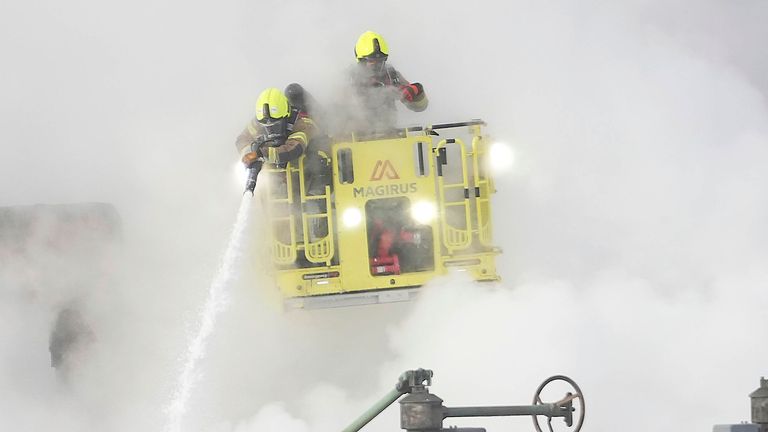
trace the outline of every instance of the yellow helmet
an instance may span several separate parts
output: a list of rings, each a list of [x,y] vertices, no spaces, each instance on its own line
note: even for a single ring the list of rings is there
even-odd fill
[[[371,31],[367,31],[359,37],[355,47],[355,53],[358,60],[359,61],[366,58],[387,58],[389,51],[388,46],[385,40],[380,34]]]
[[[289,116],[290,110],[287,97],[278,88],[267,88],[259,96],[256,103],[256,117],[259,122],[281,119]]]

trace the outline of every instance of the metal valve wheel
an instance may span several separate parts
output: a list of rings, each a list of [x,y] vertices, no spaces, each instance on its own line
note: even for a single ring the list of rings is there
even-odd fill
[[[545,405],[541,398],[541,394],[545,387],[554,382],[558,381],[562,381],[568,384],[575,392],[567,392],[564,398],[554,403],[562,411],[564,420],[568,428],[573,428],[572,432],[579,432],[583,424],[585,412],[585,403],[583,395],[578,385],[569,377],[562,375],[555,375],[545,380],[537,389],[534,395],[533,402],[534,405]],[[573,402],[577,398],[579,407],[577,416],[578,416],[574,426],[573,411],[574,413]],[[537,415],[533,415],[532,417],[535,428],[537,432],[543,432],[540,426]],[[552,425],[552,416],[547,416],[547,425],[549,432],[554,432]]]

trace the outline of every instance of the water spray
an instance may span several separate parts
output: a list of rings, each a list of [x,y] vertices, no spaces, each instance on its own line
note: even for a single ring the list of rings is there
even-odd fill
[[[218,314],[226,308],[229,300],[228,289],[236,278],[238,266],[238,262],[244,247],[245,232],[252,202],[251,196],[245,195],[242,200],[227,246],[209,290],[205,303],[200,312],[197,328],[190,338],[183,360],[183,365],[171,400],[166,409],[168,416],[168,423],[165,432],[180,432],[182,421],[188,408],[188,404],[193,388],[203,374],[198,369],[199,362],[205,357],[208,339],[214,329]],[[257,173],[253,175],[254,187]]]

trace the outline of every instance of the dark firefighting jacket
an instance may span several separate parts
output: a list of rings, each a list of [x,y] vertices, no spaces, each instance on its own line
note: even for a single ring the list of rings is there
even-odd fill
[[[300,157],[306,150],[309,143],[315,135],[317,130],[315,123],[305,112],[292,109],[284,127],[283,133],[278,136],[270,135],[263,125],[259,123],[255,117],[251,120],[236,140],[236,146],[243,162],[248,165],[260,157],[264,158],[265,162],[276,164],[284,164]]]
[[[428,105],[428,99],[420,85],[418,94],[414,95],[413,100],[409,101],[402,98],[402,88],[411,84],[406,78],[391,65],[385,65],[381,72],[376,73],[357,63],[350,69],[349,76],[350,85],[354,91],[354,100],[352,104],[353,113],[357,123],[363,123],[355,125],[354,129],[362,130],[369,129],[383,129],[395,127],[396,121],[396,102],[401,101],[408,109],[418,112],[425,110]]]

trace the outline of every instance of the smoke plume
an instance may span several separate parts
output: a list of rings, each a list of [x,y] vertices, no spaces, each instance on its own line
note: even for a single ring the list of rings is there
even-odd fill
[[[0,5],[1,95],[0,206],[108,201],[121,216],[122,240],[109,255],[109,279],[86,289],[77,282],[94,269],[93,258],[45,250],[46,230],[26,246],[39,251],[31,261],[3,253],[0,300],[0,430],[161,430],[189,328],[193,327],[236,213],[242,186],[233,181],[234,139],[252,114],[255,98],[263,88],[299,82],[330,107],[343,92],[343,71],[351,62],[355,38],[366,29],[382,33],[390,43],[390,60],[409,80],[423,83],[431,103],[426,113],[399,112],[401,124],[446,122],[482,117],[491,136],[512,146],[516,163],[499,179],[494,212],[503,283],[492,287],[440,279],[429,285],[416,303],[282,314],[256,252],[243,278],[229,288],[232,301],[214,329],[185,424],[189,431],[319,431],[340,429],[385,392],[405,368],[425,367],[435,369],[434,391],[450,405],[528,403],[538,382],[555,372],[571,375],[587,394],[588,430],[708,429],[713,424],[747,419],[747,393],[756,387],[765,359],[768,243],[766,185],[768,181],[768,58],[763,54],[768,10],[764,2],[670,1],[635,0],[623,3],[539,1],[475,2],[470,5],[438,2],[219,2],[100,3],[82,0],[73,2],[11,3]],[[60,308],[75,301],[94,336],[65,382],[50,366],[49,338]],[[397,411],[393,408],[369,426],[372,432],[397,429]],[[528,419],[468,422],[500,431],[505,425],[528,428]],[[251,237],[257,249],[265,234],[256,219]]]

